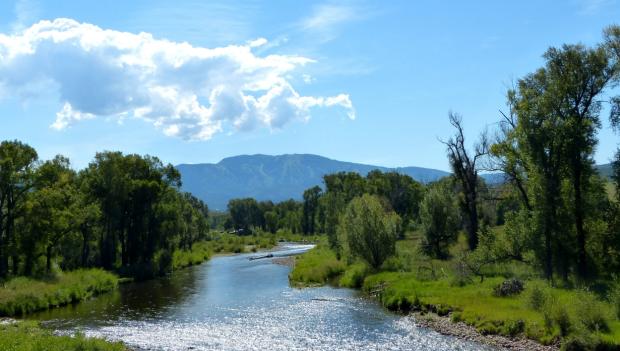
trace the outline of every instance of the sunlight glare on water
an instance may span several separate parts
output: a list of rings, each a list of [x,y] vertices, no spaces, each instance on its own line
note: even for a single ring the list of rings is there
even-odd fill
[[[40,314],[34,317],[44,320],[46,325],[63,333],[73,333],[79,330],[88,336],[102,337],[111,340],[121,340],[134,349],[170,351],[185,350],[430,350],[491,350],[488,347],[450,337],[416,326],[412,318],[389,313],[372,301],[358,296],[357,291],[330,287],[295,289],[288,286],[288,267],[272,263],[271,259],[248,261],[249,254],[215,258],[206,264],[179,272],[168,278],[123,286],[120,292],[92,300],[79,305]],[[276,257],[307,250],[309,246],[284,246],[273,252]]]

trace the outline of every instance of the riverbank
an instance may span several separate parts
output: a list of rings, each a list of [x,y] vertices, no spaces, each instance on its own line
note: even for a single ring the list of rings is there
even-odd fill
[[[84,337],[83,335],[67,336],[54,335],[51,331],[42,328],[35,322],[21,322],[7,320],[0,322],[0,350],[23,351],[43,350],[48,351],[131,351],[121,343],[117,342],[111,342],[101,339]]]
[[[500,335],[492,334],[482,334],[474,327],[463,322],[453,322],[449,316],[440,316],[435,313],[428,313],[412,312],[412,316],[414,320],[412,322],[418,326],[434,330],[442,334],[456,337],[460,339],[479,343],[503,349],[515,351],[554,351],[559,349],[559,345],[544,345],[524,337],[516,337],[512,338]]]
[[[372,272],[362,264],[357,263],[349,265],[337,259],[336,255],[324,246],[320,246],[297,258],[289,277],[293,286],[321,285],[330,282],[341,286],[361,289],[365,294],[378,300],[385,308],[398,313],[418,313],[438,317],[429,319],[427,326],[447,334],[471,337],[473,331],[484,342],[483,336],[493,335],[501,337],[503,347],[509,347],[516,350],[531,349],[531,345],[541,345],[541,350],[556,349],[562,343],[566,349],[618,350],[620,343],[620,323],[612,314],[613,306],[587,291],[552,288],[542,281],[526,280],[524,291],[510,296],[497,296],[494,292],[496,287],[504,282],[505,278],[501,276],[487,277],[482,283],[477,279],[457,281],[450,265],[436,263],[434,275],[423,271],[420,265],[403,266],[404,257],[397,257],[380,271]],[[467,334],[462,335],[463,326],[467,326]]]
[[[23,277],[14,278],[4,283],[0,289],[0,316],[6,317],[17,316],[79,302],[101,293],[107,292],[116,288],[118,284],[118,278],[115,274],[99,269],[83,269],[59,274],[39,280]]]

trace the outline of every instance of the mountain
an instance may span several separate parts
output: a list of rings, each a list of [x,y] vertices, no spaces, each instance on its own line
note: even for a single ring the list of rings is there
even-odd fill
[[[597,165],[596,168],[599,173],[602,177],[609,178],[611,178],[613,171],[613,165],[610,163],[607,164]]]
[[[343,171],[348,172],[355,172],[364,175],[373,170],[394,171],[408,175],[417,180],[425,183],[439,179],[450,174],[440,170],[416,167],[391,168],[339,161],[320,156],[308,154],[293,154],[273,156],[257,154],[258,155],[243,155],[226,158],[215,164],[181,164],[176,167],[182,175],[183,189],[193,194],[207,203],[210,208],[217,210],[225,210],[229,199],[244,197],[252,197],[258,200],[271,200],[275,202],[292,198],[300,200],[304,190],[315,185],[322,185],[322,175]]]

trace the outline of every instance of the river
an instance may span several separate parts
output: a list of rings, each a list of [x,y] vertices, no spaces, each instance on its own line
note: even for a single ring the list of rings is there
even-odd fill
[[[168,277],[139,283],[124,284],[117,291],[71,306],[51,310],[33,315],[28,318],[41,320],[45,326],[62,333],[81,332],[88,336],[102,337],[111,340],[121,340],[136,350],[375,350],[492,350],[485,346],[443,335],[417,326],[412,318],[393,314],[385,310],[375,302],[361,296],[354,290],[330,287],[297,289],[289,287],[288,280],[289,267],[273,263],[272,259],[249,260],[250,254],[216,257],[204,264],[179,271]],[[274,257],[299,253],[312,247],[307,245],[284,244],[273,251]]]

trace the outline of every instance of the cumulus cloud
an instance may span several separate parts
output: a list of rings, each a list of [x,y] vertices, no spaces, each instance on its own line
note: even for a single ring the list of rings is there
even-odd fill
[[[267,45],[267,39],[261,38],[240,45],[212,48],[196,47],[189,44],[156,39],[149,33],[135,34],[103,29],[91,24],[79,23],[70,19],[57,19],[53,21],[41,21],[18,33],[9,35],[0,34],[0,89],[23,98],[36,98],[40,95],[52,93],[58,96],[62,107],[51,127],[62,130],[75,123],[98,116],[131,116],[150,122],[165,134],[192,140],[206,140],[230,126],[237,130],[251,130],[259,127],[280,128],[292,120],[309,120],[311,109],[319,107],[337,107],[344,110],[350,119],[356,118],[353,106],[348,94],[324,97],[300,95],[289,81],[306,65],[315,61],[304,57],[291,55],[257,55],[253,49]]]

